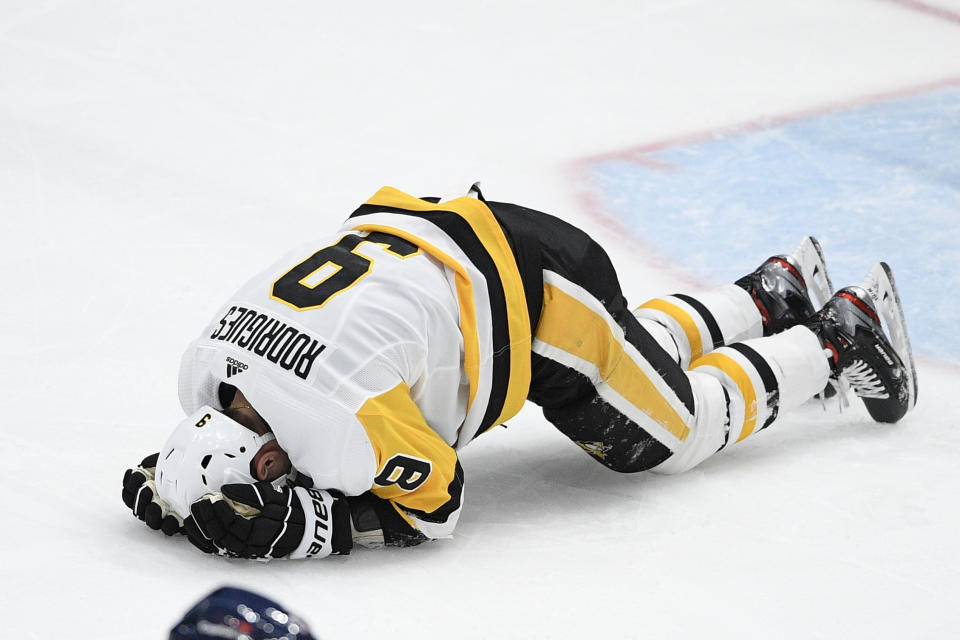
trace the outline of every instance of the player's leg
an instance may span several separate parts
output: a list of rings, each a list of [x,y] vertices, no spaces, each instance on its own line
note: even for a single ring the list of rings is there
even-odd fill
[[[660,463],[672,454],[671,446],[685,430],[694,409],[694,395],[683,369],[638,322],[623,297],[614,267],[605,251],[581,230],[549,214],[506,203],[487,202],[514,245],[536,244],[542,275],[543,302],[534,338],[530,400],[541,406],[546,418],[598,461],[618,471],[640,471]],[[630,350],[632,356],[623,359],[624,349]]]
[[[819,243],[813,237],[806,237],[792,253],[770,257],[751,273],[728,285],[694,295],[678,294],[652,299],[634,310],[642,325],[669,350],[675,350],[678,363],[686,369],[692,361],[720,346],[756,337],[773,335],[798,324],[813,314],[816,309],[811,298],[811,292],[821,306],[833,292]]]
[[[880,262],[871,271],[861,286],[844,288],[831,297],[821,310],[797,326],[777,335],[725,346],[693,362],[689,373],[695,390],[709,389],[710,384],[719,383],[727,396],[729,427],[721,430],[714,421],[701,421],[698,415],[690,436],[656,471],[673,473],[689,469],[730,443],[737,442],[770,424],[778,414],[800,404],[817,392],[829,376],[836,382],[841,375],[863,401],[870,415],[879,422],[897,422],[915,405],[917,393],[916,373],[899,297],[889,267]]]
[[[729,439],[739,440],[769,424],[782,404],[799,404],[824,387],[829,368],[816,337],[806,328],[721,349],[702,363],[703,368],[687,373],[678,362],[673,339],[661,324],[651,327],[661,335],[652,335],[629,309],[614,269],[605,251],[584,232],[554,217],[512,205],[488,203],[517,242],[534,236],[540,244],[540,260],[543,276],[543,303],[534,338],[530,399],[542,407],[546,418],[598,461],[619,472],[633,472],[660,466],[664,471],[679,471],[693,466],[723,447]],[[704,298],[714,309],[747,310],[753,313],[757,336],[762,334],[760,315],[750,295],[733,284],[735,291]],[[735,302],[723,307],[724,297]]]
[[[556,264],[544,271],[544,301],[533,344],[532,377],[529,399],[542,407],[544,416],[561,431],[597,460],[616,471],[631,472],[648,469],[668,459],[690,431],[697,405],[694,389],[687,374],[633,316],[619,292],[609,289],[616,286],[615,277],[594,284],[588,280],[595,275],[614,273],[601,261],[596,261],[588,274],[571,274]]]
[[[759,309],[745,289],[734,284],[696,300],[702,309],[714,308],[721,327],[730,328],[723,341],[742,340],[694,360],[694,370],[686,372],[676,357],[678,339],[665,326],[645,324],[629,312],[613,268],[602,249],[584,234],[553,224],[543,224],[544,302],[534,344],[534,378],[530,398],[542,406],[546,417],[595,458],[612,469],[629,472],[653,468],[669,473],[689,469],[733,442],[737,442],[771,424],[780,411],[802,403],[824,388],[829,371],[820,343],[810,330],[802,327],[764,338]],[[775,257],[755,271],[782,288],[778,273],[771,274],[769,264],[781,265]],[[754,327],[752,332],[734,328],[737,323]],[[590,256],[588,261],[577,260],[577,256]]]
[[[535,335],[530,399],[543,407],[545,416],[593,457],[614,470],[629,472],[653,468],[667,473],[687,470],[731,443],[739,441],[769,425],[781,411],[800,404],[822,389],[829,375],[838,375],[838,367],[831,370],[824,352],[825,336],[844,349],[845,331],[855,331],[865,358],[884,333],[877,323],[873,338],[861,337],[855,323],[848,322],[839,330],[822,318],[809,327],[799,326],[776,335],[730,344],[697,359],[687,373],[627,308],[614,270],[604,251],[583,232],[546,214],[507,205],[515,220],[491,203],[520,237],[534,228],[540,245],[543,274],[543,304]],[[839,361],[844,371],[861,366],[846,350]],[[889,388],[896,376],[889,372],[881,377]],[[877,385],[864,381],[867,392]],[[844,306],[836,303],[827,307],[836,310]],[[894,388],[888,395],[904,395]],[[874,372],[881,364],[873,358]],[[885,406],[884,415],[894,414]]]
[[[830,370],[818,339],[807,327],[797,327],[777,335],[724,346],[694,361],[691,371],[684,371],[622,304],[622,296],[610,295],[593,296],[591,290],[610,291],[613,279],[592,286],[579,274],[546,270],[544,274],[544,303],[534,342],[533,376],[530,399],[542,406],[545,417],[601,463],[617,471],[630,472],[653,469],[669,473],[687,470],[720,450],[770,425],[781,410],[797,406],[824,388]],[[586,288],[570,281],[579,275]],[[595,267],[588,275],[600,273]]]
[[[690,469],[714,454],[770,426],[781,413],[801,405],[823,389],[830,375],[830,369],[821,344],[816,335],[805,326],[797,326],[776,335],[748,340],[723,346],[693,361],[687,373],[696,392],[698,404],[689,436],[675,448],[671,457],[652,470],[665,473],[676,473]],[[723,420],[716,419],[722,411]]]

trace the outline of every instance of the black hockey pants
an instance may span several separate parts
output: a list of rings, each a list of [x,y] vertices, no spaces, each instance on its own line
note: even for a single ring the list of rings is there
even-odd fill
[[[487,202],[513,246],[524,283],[543,282],[543,290],[529,285],[527,295],[535,341],[532,357],[532,379],[528,399],[541,406],[545,417],[561,431],[604,465],[619,472],[634,472],[649,469],[671,456],[671,450],[598,393],[597,380],[619,376],[617,357],[610,355],[610,341],[594,337],[599,319],[584,309],[602,307],[623,331],[623,339],[634,347],[660,378],[655,387],[636,391],[647,396],[668,395],[674,404],[681,403],[692,414],[694,410],[693,392],[685,372],[640,324],[627,306],[614,268],[605,251],[583,231],[551,215],[509,203]],[[552,358],[550,344],[563,340],[575,342],[569,351],[596,352],[593,362],[610,361],[610,366],[599,365],[598,375],[591,377],[581,372],[592,365]],[[632,403],[639,406],[663,407],[664,399],[657,397],[646,397]],[[578,321],[592,326],[575,326]],[[562,283],[562,287],[554,287],[551,283]]]

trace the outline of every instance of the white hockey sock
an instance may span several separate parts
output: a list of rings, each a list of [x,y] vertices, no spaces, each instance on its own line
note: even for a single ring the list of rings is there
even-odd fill
[[[798,406],[823,389],[829,376],[829,367],[818,338],[806,327],[798,326],[774,336],[749,340],[723,347],[693,362],[688,373],[695,396],[696,414],[692,432],[681,448],[654,470],[665,473],[677,473],[691,468],[727,445],[739,441],[769,425],[781,411]]]
[[[774,336],[745,341],[744,344],[749,345],[769,363],[777,378],[779,386],[779,410],[789,410],[799,406],[824,389],[830,374],[829,364],[820,341],[812,331],[803,326],[797,326]]]
[[[687,368],[691,362],[725,344],[762,336],[762,318],[749,294],[737,285],[726,285],[716,289],[694,295],[676,294],[650,300],[633,311],[635,315],[669,353],[678,352],[678,361],[682,367]],[[675,348],[651,330],[652,322],[665,327],[676,344]]]

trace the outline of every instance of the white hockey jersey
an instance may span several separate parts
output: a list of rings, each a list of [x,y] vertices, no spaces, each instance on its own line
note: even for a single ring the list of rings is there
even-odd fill
[[[188,413],[206,403],[219,408],[218,390],[221,382],[238,387],[271,427],[295,468],[311,477],[317,486],[355,496],[367,491],[392,502],[406,521],[430,538],[451,534],[462,504],[463,478],[456,451],[486,429],[515,415],[525,400],[530,380],[530,323],[516,262],[502,230],[485,204],[468,196],[438,205],[386,187],[356,211],[336,236],[299,246],[243,286],[222,307],[183,356],[179,383],[181,404]]]

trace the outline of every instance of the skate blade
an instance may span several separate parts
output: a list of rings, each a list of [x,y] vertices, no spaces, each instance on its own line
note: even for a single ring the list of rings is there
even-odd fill
[[[805,236],[791,255],[797,261],[809,293],[817,308],[822,308],[834,293],[834,287],[828,271],[822,246],[814,236]],[[825,409],[825,401],[838,395],[841,409],[850,403],[845,394],[849,387],[841,375],[840,380],[828,383],[824,390],[818,395]]]
[[[908,412],[915,406],[918,391],[917,376],[912,349],[907,331],[902,305],[891,269],[886,262],[878,262],[872,268],[861,285],[869,294],[878,312],[891,343],[904,365],[908,379],[908,389],[909,395]]]
[[[792,255],[800,265],[801,273],[810,292],[816,303],[816,308],[822,307],[832,296],[834,292],[833,285],[828,272],[822,248],[814,236],[807,236],[800,243]]]

